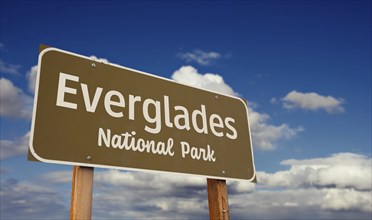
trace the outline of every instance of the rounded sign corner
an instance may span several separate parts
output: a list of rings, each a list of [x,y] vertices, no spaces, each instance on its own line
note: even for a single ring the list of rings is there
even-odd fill
[[[39,53],[39,59],[41,60],[44,55],[49,52],[54,51],[60,51],[59,49],[52,47],[47,47],[42,49],[41,49]]]
[[[248,102],[245,98],[241,97],[237,97],[237,100],[238,98],[247,109],[248,109]]]
[[[39,156],[34,149],[32,141],[34,140],[31,138],[30,137],[29,148],[30,152],[34,158],[35,157],[38,161],[45,162],[46,162],[46,163],[50,161],[47,159],[45,159]]]
[[[250,182],[257,183],[257,178],[255,168],[253,171],[253,174],[251,178],[247,180]]]

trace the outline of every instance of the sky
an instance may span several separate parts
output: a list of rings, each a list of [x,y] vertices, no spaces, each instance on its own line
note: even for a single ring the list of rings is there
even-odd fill
[[[43,44],[135,69],[174,80],[180,83],[241,97],[248,101],[249,117],[258,184],[242,181],[227,181],[231,219],[370,219],[372,210],[371,191],[372,180],[371,173],[371,38],[371,1],[364,0],[344,1],[340,0],[264,1],[32,1],[0,1],[0,118],[0,176],[0,219],[69,219],[72,166],[27,161],[27,156],[38,56],[39,45]],[[208,219],[206,179],[202,177],[107,169],[95,169],[92,219]]]

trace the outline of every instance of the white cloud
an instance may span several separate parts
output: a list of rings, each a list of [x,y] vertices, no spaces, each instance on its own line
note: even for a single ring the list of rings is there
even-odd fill
[[[205,89],[225,94],[234,96],[238,96],[238,93],[234,92],[232,88],[224,82],[224,80],[220,75],[216,74],[209,73],[203,74],[199,73],[198,70],[191,66],[182,66],[182,67],[174,72],[172,76],[172,79],[179,83],[191,86]]]
[[[169,219],[191,219],[202,216],[207,217],[208,213],[206,190],[207,183],[205,178],[171,174],[165,174],[142,172],[129,172],[114,170],[110,170],[95,173],[94,179],[96,188],[94,196],[94,200],[93,209],[97,218],[117,218],[121,216],[125,216],[129,218],[142,219],[147,218],[152,219],[156,218]]]
[[[322,189],[311,188],[301,189],[284,189],[280,190],[273,188],[271,189],[259,189],[252,193],[245,193],[229,196],[231,219],[369,219],[371,211],[371,192],[360,191],[356,191],[352,189],[339,189],[335,188],[329,189],[328,188]]]
[[[255,191],[249,193],[235,194],[229,197],[231,213],[237,217],[248,216],[252,218],[298,219],[299,214],[303,219],[364,219],[369,217],[372,211],[371,184],[371,158],[362,155],[350,153],[338,153],[325,158],[316,158],[300,160],[284,160],[281,164],[291,166],[288,170],[280,171],[273,173],[257,172],[258,183]]]
[[[21,67],[21,65],[16,65],[7,63],[0,59],[0,72],[9,74],[14,75],[20,75],[19,71]],[[3,48],[2,46],[1,48]]]
[[[28,85],[29,93],[30,91],[33,95],[35,92],[36,81],[38,69],[38,65],[34,65],[36,66],[31,67],[30,71],[27,72]]]
[[[44,174],[39,178],[43,181],[54,184],[62,184],[67,183],[67,184],[71,183],[72,177],[72,168],[71,171],[59,171],[49,172],[45,174]]]
[[[107,59],[103,58],[99,58],[94,55],[90,56],[91,59],[101,62],[108,64],[109,62]]]
[[[367,192],[357,191],[353,189],[326,189],[328,190],[323,190],[324,194],[323,194],[321,207],[322,209],[339,211],[340,210],[359,210],[365,212],[372,212],[371,203],[371,191]]]
[[[111,170],[104,172],[100,172],[95,175],[95,180],[98,184],[101,183],[108,183],[112,185],[119,185],[123,187],[128,187],[141,188],[145,187],[156,188],[161,188],[166,191],[173,190],[174,187],[183,187],[187,186],[200,187],[206,185],[206,179],[199,177],[189,176],[169,174],[163,174],[140,172],[125,172],[117,170]],[[151,182],[151,186],[148,186],[148,182]]]
[[[228,188],[228,192],[231,194],[235,194],[248,193],[254,192],[256,188],[256,185],[257,184],[246,181],[227,181]]]
[[[282,187],[297,188],[312,187],[325,188],[329,187],[346,188],[351,188],[359,190],[371,190],[372,179],[371,175],[372,169],[372,159],[361,155],[350,153],[338,153],[326,158],[319,158],[303,160],[284,160],[281,164],[290,166],[289,170],[279,171],[273,174],[269,174],[261,171],[258,176],[260,182],[267,186],[274,187]]]
[[[270,101],[271,104],[278,104],[279,103],[278,99],[274,98],[273,97]]]
[[[317,110],[322,109],[328,112],[329,113],[333,113],[344,112],[344,107],[343,109],[342,105],[344,102],[344,100],[340,98],[338,99],[331,96],[323,96],[313,92],[309,93],[306,93],[298,92],[294,90],[294,91],[289,92],[286,96],[282,98],[283,106],[284,108],[289,109],[293,109],[298,108],[306,110],[316,111]]]
[[[10,80],[1,77],[0,82],[0,117],[10,117],[17,118],[30,119],[32,114],[32,110],[33,98],[23,93],[23,91],[14,85]]]
[[[25,219],[67,219],[69,215],[68,209],[69,209],[67,204],[62,202],[63,195],[64,194],[46,186],[41,184],[40,185],[29,182],[19,182],[14,179],[10,179],[1,182],[0,195],[1,200],[0,211],[0,219],[18,219],[16,220]]]
[[[278,126],[272,125],[268,123],[269,115],[262,113],[256,112],[253,108],[249,108],[249,117],[251,129],[253,146],[257,149],[266,150],[271,150],[275,149],[274,143],[278,140],[292,138],[304,129],[300,127],[296,128],[291,128],[288,124],[283,124]],[[233,96],[239,96],[239,94],[232,89],[229,85],[224,82],[223,78],[219,75],[210,73],[202,74],[197,71],[194,67],[190,66],[183,66],[178,70],[173,73],[172,79],[179,83],[184,84],[195,87],[206,89],[217,92]]]
[[[253,145],[256,149],[267,150],[273,150],[276,148],[274,143],[282,139],[289,139],[295,137],[299,132],[303,131],[303,127],[292,128],[286,124],[282,124],[278,126],[272,125],[268,123],[269,118],[270,118],[268,114],[256,112],[253,108],[249,108],[249,118]]]
[[[94,175],[93,214],[93,218],[102,219],[119,219],[123,217],[137,219],[208,219],[208,214],[207,183],[205,178],[170,174],[159,174],[143,172],[129,172],[114,170],[97,170]],[[54,186],[64,184],[63,188],[71,189],[71,175],[72,171],[58,171],[44,174],[34,182],[25,182],[19,183],[13,179],[13,183],[2,183],[1,192],[1,198],[4,199],[1,206],[1,217],[5,219],[37,219],[43,212],[44,218],[53,219],[64,219],[68,214],[67,201],[62,198],[60,190],[48,188],[44,186],[50,185]],[[245,193],[252,190],[247,190],[250,186],[243,186],[241,190],[230,195]],[[242,184],[235,182],[233,188]],[[63,192],[69,198],[70,192]]]
[[[96,170],[94,175],[93,216],[95,218],[119,218],[124,215],[129,218],[142,219],[147,218],[152,219],[156,218],[169,219],[185,219],[208,218],[207,183],[206,178],[174,174],[143,172],[131,172],[115,170]],[[57,171],[43,174],[39,180],[53,185],[58,184],[71,184],[71,171]],[[228,187],[231,195],[253,192],[256,186],[252,183],[241,181],[228,181]]]
[[[28,141],[29,143],[30,131],[20,138],[13,141],[7,140],[0,140],[0,159],[3,159],[15,156],[22,155],[26,155],[28,151]]]
[[[193,62],[195,62],[201,65],[210,65],[216,60],[221,58],[221,54],[216,52],[205,52],[201,50],[195,50],[192,52],[179,53],[178,56],[179,57],[184,60],[188,63]]]
[[[298,190],[271,190],[273,191],[265,190],[258,190],[253,193],[245,194],[238,194],[229,197],[231,218],[234,219],[298,219],[298,214],[301,213],[301,216],[305,219],[318,219],[319,217],[315,214],[320,211],[319,205],[311,205],[307,204],[307,201],[315,201],[322,196],[316,189],[306,190],[300,189]],[[312,218],[307,217],[312,211],[315,213],[311,216]]]

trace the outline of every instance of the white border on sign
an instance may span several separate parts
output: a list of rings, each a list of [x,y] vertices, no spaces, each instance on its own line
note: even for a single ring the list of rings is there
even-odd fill
[[[254,161],[254,157],[252,145],[251,131],[250,127],[248,111],[247,105],[243,99],[229,95],[205,89],[194,87],[176,82],[173,80],[133,69],[115,64],[108,63],[88,57],[74,53],[51,47],[49,47],[41,51],[38,58],[38,68],[35,88],[34,103],[33,109],[32,120],[31,132],[29,142],[30,151],[34,157],[38,160],[42,162],[48,163],[68,165],[87,166],[100,168],[113,169],[127,170],[134,171],[141,171],[161,173],[174,173],[183,175],[204,177],[207,178],[229,180],[233,180],[248,181],[252,182],[256,177],[256,171]],[[185,173],[166,171],[155,170],[135,168],[120,167],[116,166],[103,165],[87,163],[71,162],[55,160],[45,159],[39,156],[35,151],[33,147],[34,130],[36,114],[39,88],[39,81],[40,77],[41,63],[43,56],[50,51],[55,51],[86,59],[92,61],[101,63],[116,67],[122,69],[131,71],[148,76],[164,80],[184,86],[199,90],[208,92],[224,96],[235,99],[237,99],[242,102],[245,107],[247,115],[247,121],[249,130],[250,146],[252,155],[253,171],[253,177],[250,179],[243,179],[231,178],[219,176],[210,176],[206,175]]]

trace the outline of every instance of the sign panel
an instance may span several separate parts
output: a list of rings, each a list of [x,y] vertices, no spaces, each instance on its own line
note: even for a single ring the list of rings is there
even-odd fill
[[[55,48],[46,48],[40,52],[30,144],[30,153],[38,160],[43,162],[86,166],[171,172],[198,175],[212,178],[254,180],[255,172],[246,104],[242,99],[187,86],[153,75],[113,64],[106,63]]]

